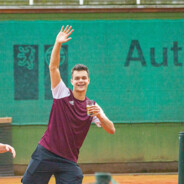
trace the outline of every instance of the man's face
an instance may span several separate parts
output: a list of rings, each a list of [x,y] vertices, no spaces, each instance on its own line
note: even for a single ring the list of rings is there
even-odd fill
[[[75,91],[80,92],[86,91],[90,80],[88,76],[88,73],[84,70],[80,71],[76,71],[76,69],[73,73],[72,79],[71,80],[71,84],[72,84]]]

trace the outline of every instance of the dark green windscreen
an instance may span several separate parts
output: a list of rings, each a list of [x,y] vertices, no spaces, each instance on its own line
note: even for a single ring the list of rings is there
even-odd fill
[[[72,35],[72,40],[64,44],[61,50],[61,63],[60,68],[62,77],[68,87],[72,88],[70,81],[70,69],[77,63],[83,63],[89,67],[91,79],[87,94],[88,97],[95,100],[103,109],[108,117],[115,122],[184,122],[184,73],[183,69],[184,61],[184,20],[127,20],[113,21],[107,20],[99,21],[71,21],[4,21],[0,22],[0,97],[1,101],[0,106],[0,117],[9,116],[13,118],[13,124],[47,124],[52,101],[48,71],[48,66],[50,55],[56,36],[62,25],[72,25],[75,31]]]

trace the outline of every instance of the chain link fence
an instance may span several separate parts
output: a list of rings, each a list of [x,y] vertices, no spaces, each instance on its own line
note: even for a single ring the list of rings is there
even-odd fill
[[[134,5],[138,4],[147,5],[159,5],[157,4],[164,5],[177,5],[183,4],[184,6],[184,0],[0,0],[0,6],[20,6],[25,5],[30,6],[28,5],[39,6],[55,6],[80,5]]]

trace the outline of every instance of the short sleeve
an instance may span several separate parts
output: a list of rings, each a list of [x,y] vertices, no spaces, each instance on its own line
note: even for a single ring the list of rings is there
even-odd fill
[[[101,124],[99,119],[95,116],[94,116],[92,120],[92,122],[96,124],[97,127],[101,127]]]
[[[51,89],[52,91],[52,95],[54,99],[58,99],[66,97],[70,95],[70,91],[69,90],[66,86],[64,82],[61,80],[57,86],[55,88]]]

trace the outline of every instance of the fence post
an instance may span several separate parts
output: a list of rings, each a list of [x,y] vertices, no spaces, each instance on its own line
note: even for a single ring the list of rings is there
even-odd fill
[[[136,0],[136,4],[139,5],[140,4],[140,0]]]
[[[84,4],[84,0],[79,0],[79,4],[82,5]]]
[[[29,5],[34,5],[34,0],[29,0]]]
[[[178,184],[184,184],[184,132],[180,132],[179,135],[179,154],[178,169]]]

